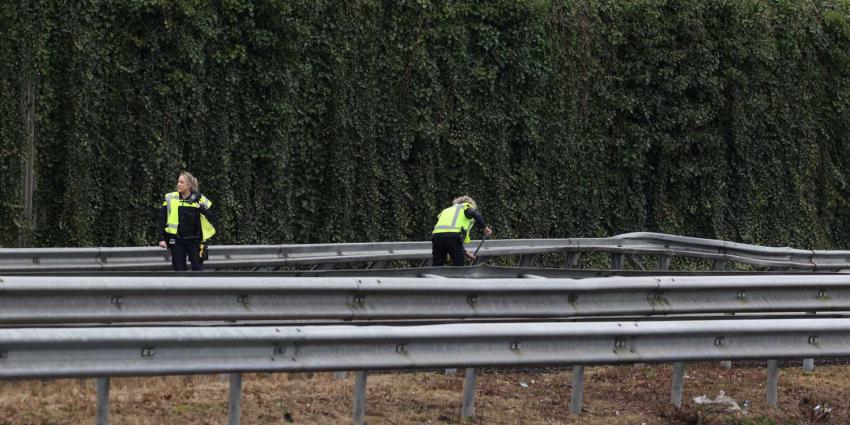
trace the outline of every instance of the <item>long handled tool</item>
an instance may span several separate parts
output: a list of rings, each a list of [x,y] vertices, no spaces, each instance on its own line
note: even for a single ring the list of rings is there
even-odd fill
[[[484,243],[489,237],[485,235],[484,235],[478,245],[475,251],[474,251],[471,265],[475,265],[476,264],[478,259],[477,255],[479,251]]]

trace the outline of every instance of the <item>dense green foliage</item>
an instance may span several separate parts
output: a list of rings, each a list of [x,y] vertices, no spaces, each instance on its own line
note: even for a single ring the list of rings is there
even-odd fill
[[[438,212],[460,193],[473,195],[500,238],[606,236],[628,231],[654,231],[765,244],[817,248],[850,247],[850,3],[846,0],[507,0],[470,1],[190,0],[57,1],[31,0],[0,7],[0,246],[12,246],[21,231],[37,246],[135,245],[155,243],[155,217],[163,194],[172,190],[178,172],[185,167],[199,177],[202,191],[217,204],[221,218],[219,243],[288,243],[427,239]],[[35,227],[22,220],[21,160],[32,137],[36,148]],[[28,129],[28,110],[34,107],[34,132]],[[32,90],[35,106],[25,100]]]

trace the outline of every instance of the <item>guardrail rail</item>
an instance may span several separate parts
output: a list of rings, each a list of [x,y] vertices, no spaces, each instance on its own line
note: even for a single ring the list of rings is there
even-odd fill
[[[549,253],[559,253],[565,256],[564,267],[575,267],[582,253],[605,252],[612,256],[612,268],[619,271],[630,257],[643,255],[659,257],[657,269],[668,270],[673,257],[682,257],[711,260],[715,269],[721,270],[730,262],[777,269],[806,270],[838,270],[850,268],[850,251],[821,251],[768,247],[723,241],[644,232],[624,234],[609,238],[592,238],[517,240],[489,240],[481,249],[478,256],[484,259],[519,255],[521,267],[531,266],[536,256]],[[320,269],[331,269],[342,263],[368,263],[368,267],[381,268],[393,261],[413,261],[423,265],[430,265],[431,253],[430,242],[379,242],[373,243],[312,244],[292,245],[225,245],[212,247],[210,257],[204,266],[210,269],[264,268],[269,269],[290,266],[313,266]],[[99,247],[91,248],[0,248],[0,272],[33,271],[124,271],[166,270],[170,268],[169,251],[156,247]],[[470,246],[478,245],[475,240]]]

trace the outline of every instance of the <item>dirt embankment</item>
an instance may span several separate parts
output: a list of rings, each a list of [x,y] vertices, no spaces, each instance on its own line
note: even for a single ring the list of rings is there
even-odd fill
[[[452,376],[433,371],[410,373],[378,372],[369,375],[366,423],[371,424],[447,423],[502,424],[724,424],[850,424],[850,365],[819,366],[814,372],[804,373],[797,364],[786,364],[780,373],[779,408],[768,408],[765,397],[766,369],[757,363],[739,364],[728,370],[715,363],[689,364],[686,372],[684,408],[677,411],[669,403],[672,366],[668,365],[587,367],[585,373],[584,413],[579,417],[569,412],[572,373],[568,370],[501,371],[485,370],[478,377],[475,419],[462,422],[459,416],[464,377],[462,370]],[[110,424],[220,424],[226,422],[228,381],[225,375],[112,379],[111,385]],[[353,399],[353,375],[338,380],[330,373],[310,374],[249,374],[243,378],[242,424],[350,424]],[[0,381],[0,425],[93,423],[96,394],[94,380]],[[729,411],[720,406],[695,404],[692,398],[704,394],[713,399],[721,389],[742,407],[746,400],[747,410]]]

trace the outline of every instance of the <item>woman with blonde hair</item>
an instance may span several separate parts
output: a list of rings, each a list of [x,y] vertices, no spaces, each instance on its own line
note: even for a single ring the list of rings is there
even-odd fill
[[[177,271],[186,270],[186,261],[188,256],[192,270],[202,270],[201,250],[207,240],[215,234],[215,227],[211,224],[215,221],[211,201],[199,192],[198,180],[187,171],[182,171],[179,176],[176,183],[176,191],[167,193],[160,209],[158,224],[159,232],[159,247],[170,249],[173,269]]]
[[[477,211],[475,202],[468,194],[453,199],[453,205],[443,210],[438,216],[438,220],[432,233],[432,265],[437,266],[442,266],[446,264],[446,256],[451,257],[452,266],[464,266],[464,255],[474,260],[474,256],[464,250],[464,243],[470,242],[470,230],[476,222],[482,227],[485,236],[490,236],[493,232],[486,224],[482,215]]]

